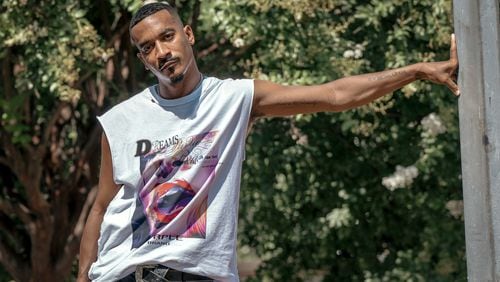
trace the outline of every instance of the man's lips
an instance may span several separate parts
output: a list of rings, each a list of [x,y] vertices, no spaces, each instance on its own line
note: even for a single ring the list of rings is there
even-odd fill
[[[164,71],[164,70],[169,68],[173,66],[177,63],[178,60],[176,59],[171,59],[167,61],[161,65],[160,70],[160,71]]]

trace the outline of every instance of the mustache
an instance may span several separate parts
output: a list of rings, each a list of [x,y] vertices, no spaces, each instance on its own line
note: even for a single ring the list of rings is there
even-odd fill
[[[167,59],[166,58],[164,59],[160,59],[159,62],[159,67],[160,71],[162,71],[166,65],[173,62],[177,62],[178,60],[178,58],[176,57],[172,57]]]

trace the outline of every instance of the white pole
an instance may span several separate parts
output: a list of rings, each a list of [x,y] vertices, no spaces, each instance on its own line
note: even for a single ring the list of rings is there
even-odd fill
[[[460,64],[459,85],[462,94],[459,100],[460,130],[464,207],[468,281],[500,281],[500,23],[500,0],[454,0],[454,23],[458,46],[459,64]]]

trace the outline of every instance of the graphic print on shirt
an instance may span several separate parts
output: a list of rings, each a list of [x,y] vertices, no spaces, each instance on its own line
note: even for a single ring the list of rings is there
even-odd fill
[[[149,244],[168,245],[171,240],[178,240],[182,238],[206,238],[206,216],[208,196],[208,187],[215,174],[215,170],[219,159],[215,144],[217,131],[211,131],[197,135],[183,138],[178,136],[171,137],[166,140],[158,141],[141,140],[137,141],[137,150],[136,155],[140,159],[141,181],[137,191],[138,195],[132,221],[133,237],[132,248],[136,248],[147,242]]]

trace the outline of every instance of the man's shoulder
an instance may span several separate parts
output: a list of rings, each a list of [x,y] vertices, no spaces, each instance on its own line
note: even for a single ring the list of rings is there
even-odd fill
[[[112,116],[124,113],[129,113],[137,110],[138,109],[143,108],[144,104],[147,104],[147,102],[152,100],[150,92],[150,86],[141,91],[121,101],[106,111],[102,116]]]
[[[135,106],[139,103],[141,103],[149,101],[152,99],[151,88],[155,86],[149,86],[141,91],[136,93],[122,101],[115,105],[114,107],[128,107]]]
[[[211,77],[207,77],[203,80],[208,90],[223,90],[232,92],[233,91],[239,92],[239,91],[247,89],[253,89],[253,79],[241,78],[225,78]]]
[[[223,78],[212,76],[206,76],[204,80],[210,83],[218,84],[244,83],[244,82],[253,81],[253,79],[249,78],[233,78],[231,77]]]

